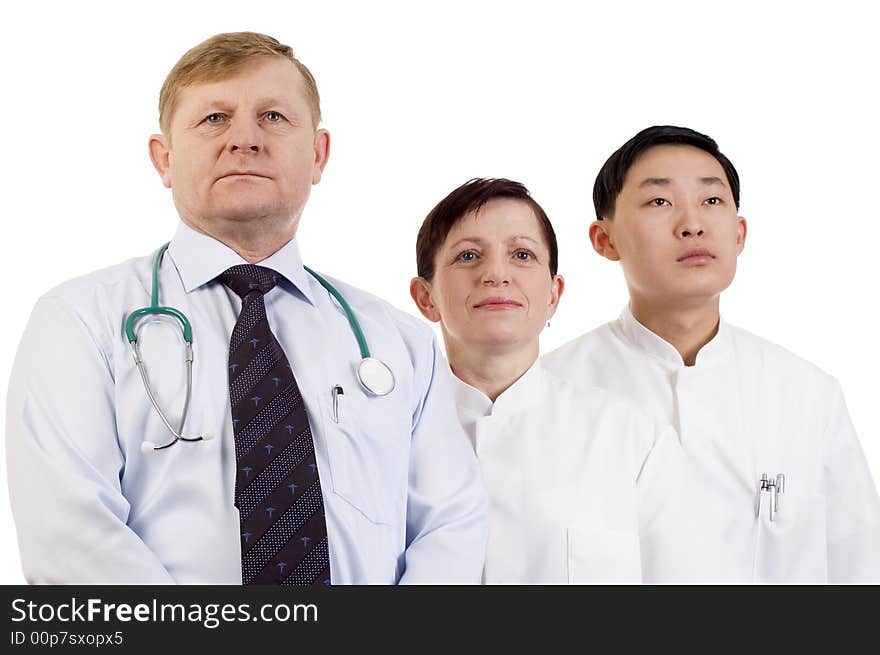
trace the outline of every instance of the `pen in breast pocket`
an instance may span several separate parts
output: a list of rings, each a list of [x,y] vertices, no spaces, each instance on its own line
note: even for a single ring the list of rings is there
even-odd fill
[[[771,522],[774,522],[778,510],[777,505],[777,500],[778,498],[776,490],[776,484],[774,479],[769,479],[767,486],[767,491],[769,495],[769,517]]]
[[[763,502],[763,495],[767,490],[768,482],[769,482],[767,474],[765,473],[758,482],[758,488],[756,500],[755,511],[756,518],[760,516]]]
[[[785,491],[785,478],[784,474],[778,474],[776,481],[776,510],[778,513],[781,509],[781,505],[782,497]]]
[[[339,423],[339,414],[340,396],[344,395],[344,391],[342,386],[337,384],[332,389],[332,406],[333,418],[334,422]]]
[[[756,517],[760,517],[764,493],[768,495],[769,507],[769,520],[774,523],[782,507],[782,498],[785,492],[785,478],[784,474],[778,474],[775,479],[770,477],[765,472],[758,482],[758,490],[755,509]]]

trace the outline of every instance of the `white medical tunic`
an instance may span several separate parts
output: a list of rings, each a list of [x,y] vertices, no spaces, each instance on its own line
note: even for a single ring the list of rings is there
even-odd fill
[[[491,584],[629,583],[681,580],[680,560],[690,542],[679,495],[684,457],[673,429],[660,427],[632,406],[595,387],[579,387],[546,371],[538,362],[493,402],[481,391],[454,377],[458,413],[478,456],[490,502],[490,523],[484,582]]]
[[[164,444],[172,438],[149,401],[122,329],[129,312],[149,304],[153,254],[65,283],[38,300],[19,349],[10,382],[7,418],[7,447],[10,493],[25,577],[33,583],[241,583],[239,515],[234,505],[236,466],[228,387],[228,344],[242,301],[215,278],[227,268],[245,262],[228,247],[181,224],[161,265],[159,302],[186,313],[193,327],[193,395],[184,435],[212,432],[215,438],[143,454],[142,441]],[[259,264],[274,269],[286,278],[264,296],[268,321],[293,368],[308,413],[324,499],[333,583],[480,582],[486,539],[486,499],[476,459],[456,418],[448,367],[429,328],[370,294],[333,280],[359,320],[372,353],[393,369],[397,387],[385,397],[369,396],[358,384],[355,369],[362,356],[340,304],[304,270],[295,239]],[[157,401],[175,426],[179,424],[185,392],[184,344],[179,324],[166,318],[142,318],[137,329],[138,342]],[[334,418],[331,391],[338,384],[344,391]]]
[[[655,417],[676,427],[695,478],[688,496],[693,507],[701,502],[700,531],[707,544],[700,562],[707,582],[755,582],[796,583],[880,581],[880,502],[846,408],[839,383],[814,366],[771,343],[721,321],[716,336],[700,350],[694,366],[686,367],[676,349],[638,322],[627,307],[619,318],[544,356],[544,365],[559,376],[627,395]],[[771,522],[769,493],[765,492],[758,508],[759,480],[765,472],[771,480],[783,473],[786,483],[779,510]]]

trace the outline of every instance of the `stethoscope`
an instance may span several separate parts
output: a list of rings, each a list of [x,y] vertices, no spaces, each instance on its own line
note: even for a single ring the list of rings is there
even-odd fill
[[[125,323],[125,332],[135,364],[140,374],[149,400],[164,424],[174,437],[172,441],[161,446],[149,441],[142,442],[142,451],[146,453],[171,447],[179,441],[192,442],[212,439],[214,435],[208,431],[194,437],[183,436],[182,432],[187,416],[191,397],[193,350],[192,346],[193,336],[191,324],[185,314],[176,308],[159,305],[159,272],[162,260],[169,243],[165,243],[156,253],[152,273],[151,301],[150,306],[134,310],[128,316]],[[137,338],[134,331],[135,322],[147,315],[165,315],[173,317],[181,324],[185,345],[186,383],[185,399],[179,428],[175,430],[157,402],[150,385],[143,361],[140,356]],[[390,368],[382,361],[371,356],[366,339],[359,323],[350,306],[337,289],[321,276],[304,265],[305,270],[317,280],[340,304],[356,337],[362,358],[356,369],[357,379],[364,390],[375,396],[385,396],[395,388],[395,378]]]

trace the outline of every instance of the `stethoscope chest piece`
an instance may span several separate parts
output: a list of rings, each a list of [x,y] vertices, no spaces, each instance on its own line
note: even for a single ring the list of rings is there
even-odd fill
[[[395,380],[392,372],[388,366],[378,359],[370,357],[363,358],[357,368],[357,376],[360,383],[365,390],[374,395],[379,396],[384,396],[390,393],[395,387]]]

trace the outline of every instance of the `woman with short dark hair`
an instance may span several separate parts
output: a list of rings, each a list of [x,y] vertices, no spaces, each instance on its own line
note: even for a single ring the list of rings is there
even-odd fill
[[[454,380],[458,412],[479,458],[490,500],[490,529],[484,583],[626,583],[681,579],[677,567],[689,536],[683,528],[679,492],[683,459],[675,433],[652,423],[636,409],[598,389],[579,386],[551,375],[538,362],[540,332],[555,312],[565,286],[557,272],[557,243],[548,217],[522,184],[502,179],[473,179],[452,192],[427,215],[417,239],[418,276],[411,281],[411,294],[424,317],[440,324]]]

